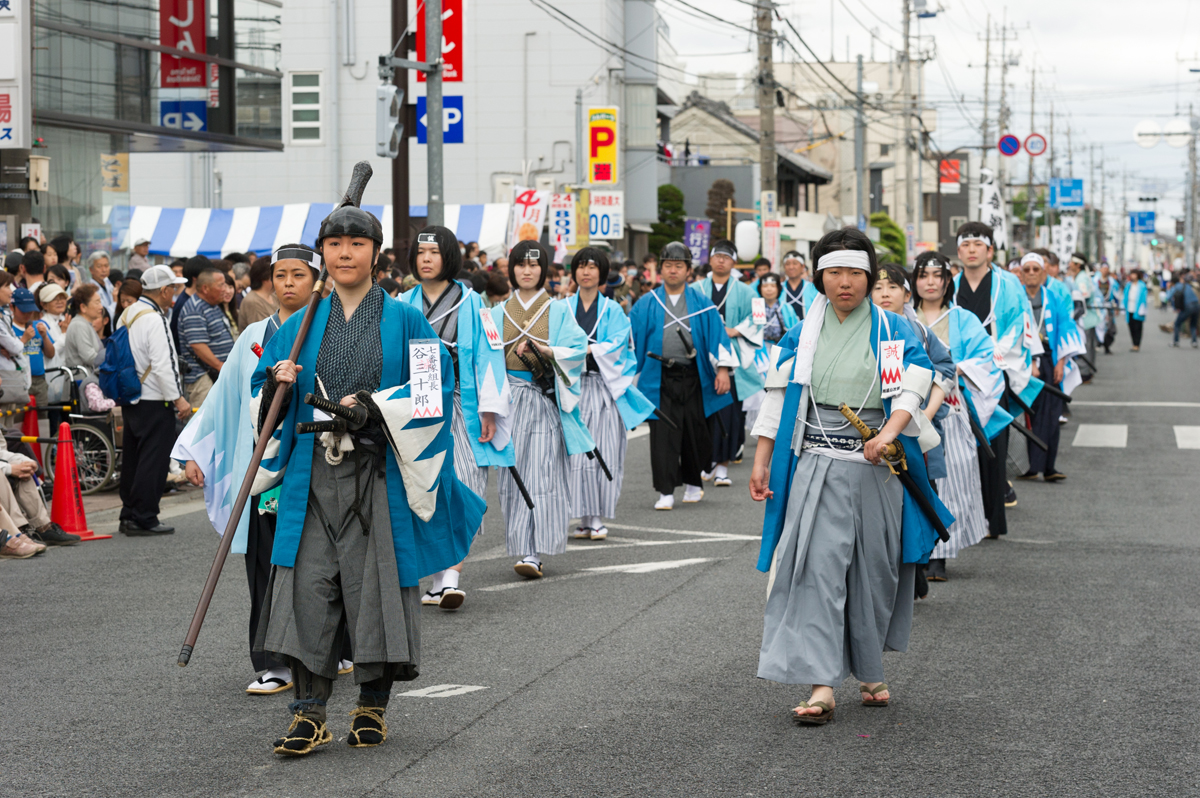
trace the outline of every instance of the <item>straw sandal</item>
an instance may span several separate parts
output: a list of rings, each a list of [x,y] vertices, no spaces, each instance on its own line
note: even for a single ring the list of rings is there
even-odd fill
[[[383,716],[384,710],[378,707],[364,706],[356,706],[349,714],[353,719],[347,741],[351,747],[371,747],[378,746],[387,739],[387,726]]]
[[[887,707],[889,703],[890,697],[886,699],[879,699],[875,697],[880,693],[889,691],[887,683],[881,683],[873,688],[860,683],[860,694],[864,696],[870,696],[870,698],[862,698],[862,705],[870,707]]]
[[[819,708],[823,710],[820,714],[815,715],[798,713],[796,710],[792,710],[792,716],[795,721],[802,725],[823,725],[833,719],[835,709],[825,702],[819,701],[810,703],[806,701],[800,703],[797,709],[805,709],[813,707]]]
[[[317,748],[332,742],[333,736],[323,721],[319,723],[315,720],[295,713],[292,723],[284,736],[274,742],[274,753],[289,756],[302,756],[310,753]]]

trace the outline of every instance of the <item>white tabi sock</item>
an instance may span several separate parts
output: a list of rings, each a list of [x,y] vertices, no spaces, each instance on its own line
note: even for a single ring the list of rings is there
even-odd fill
[[[531,555],[523,558],[521,562],[533,564],[539,571],[541,568],[541,562],[539,558],[535,555]]]
[[[725,465],[717,465],[714,470],[714,477],[724,479],[728,477],[727,466]]]
[[[444,571],[439,575],[441,578],[441,589],[457,589],[459,585],[460,573],[456,570],[451,568]]]
[[[434,574],[433,578],[433,582],[429,590],[430,594],[437,595],[443,588],[446,575],[450,569]]]

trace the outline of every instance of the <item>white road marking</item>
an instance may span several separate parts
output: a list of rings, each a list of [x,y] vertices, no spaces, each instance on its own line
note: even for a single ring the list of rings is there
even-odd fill
[[[586,568],[585,571],[600,573],[618,573],[641,574],[664,570],[670,570],[711,561],[712,558],[691,558],[682,560],[641,563]]]
[[[405,697],[428,698],[443,698],[489,689],[485,686],[475,686],[447,684],[442,684],[397,694]]]
[[[1200,449],[1200,426],[1182,426],[1176,425],[1174,431],[1178,449]]]
[[[700,537],[709,537],[725,539],[737,539],[741,540],[760,539],[762,534],[750,535],[740,535],[732,533],[705,532],[699,531],[670,529],[666,528],[656,528],[628,525],[616,523],[605,524],[611,529],[619,529],[633,531],[649,532]]]
[[[1079,407],[1083,406],[1094,407],[1165,407],[1188,408],[1200,408],[1200,403],[1194,402],[1125,402],[1103,401],[1086,401],[1076,400],[1071,403],[1071,407]]]
[[[1128,426],[1123,424],[1080,424],[1072,445],[1076,447],[1123,448],[1127,447]]]
[[[646,436],[649,434],[649,426],[640,425],[634,429],[627,432],[627,440],[632,440]]]
[[[514,589],[537,584],[543,584],[614,573],[626,573],[639,574],[671,569],[718,560],[723,558],[694,558],[685,560],[642,563],[634,563],[616,566],[609,566],[585,569],[581,571],[537,579],[526,579],[475,589],[481,592],[496,592]]]

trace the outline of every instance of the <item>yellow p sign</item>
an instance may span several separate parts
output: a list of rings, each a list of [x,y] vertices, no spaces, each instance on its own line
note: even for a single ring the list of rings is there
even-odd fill
[[[618,111],[616,107],[588,108],[588,181],[593,184],[616,184],[618,180],[618,154],[619,150]]]

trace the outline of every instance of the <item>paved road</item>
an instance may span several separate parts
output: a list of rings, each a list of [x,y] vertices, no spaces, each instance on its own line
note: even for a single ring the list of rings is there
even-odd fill
[[[709,491],[703,504],[655,514],[645,437],[631,441],[621,516],[607,543],[580,543],[547,564],[549,579],[530,584],[513,575],[494,513],[468,564],[468,602],[460,613],[425,612],[422,677],[396,691],[442,687],[429,696],[394,696],[389,712],[390,740],[380,749],[356,751],[343,744],[355,690],[339,682],[329,709],[338,743],[302,761],[277,761],[267,744],[287,723],[286,696],[250,698],[241,691],[252,677],[246,653],[246,591],[241,558],[230,558],[191,666],[180,670],[174,661],[217,541],[201,512],[177,515],[178,534],[158,540],[114,538],[20,562],[0,562],[4,614],[0,666],[7,677],[0,712],[2,796],[524,796],[834,795],[839,796],[1131,796],[1200,794],[1192,679],[1200,617],[1200,553],[1192,503],[1200,449],[1178,449],[1174,426],[1200,425],[1200,406],[1129,406],[1128,402],[1197,403],[1200,352],[1166,349],[1166,336],[1150,327],[1142,354],[1129,354],[1125,330],[1094,384],[1080,389],[1072,422],[1064,427],[1060,466],[1070,477],[1063,485],[1021,484],[1007,539],[968,549],[917,608],[910,652],[885,656],[894,698],[890,709],[862,709],[852,683],[838,690],[839,717],[826,728],[795,728],[787,713],[807,692],[755,679],[765,578],[754,570],[762,510],[747,498],[748,463],[731,469],[735,488]],[[1082,424],[1128,425],[1125,449],[1073,446]]]

